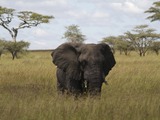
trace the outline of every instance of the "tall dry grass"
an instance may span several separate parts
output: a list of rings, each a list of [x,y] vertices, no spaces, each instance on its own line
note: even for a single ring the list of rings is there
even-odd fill
[[[77,100],[70,96],[63,96],[57,95],[56,88],[55,66],[52,64],[50,54],[49,52],[39,52],[33,53],[31,52],[22,58],[17,60],[12,61],[8,55],[4,55],[0,61],[0,120],[159,120],[160,118],[160,57],[153,54],[148,55],[145,57],[140,57],[134,53],[129,56],[119,55],[115,55],[117,63],[110,73],[106,78],[109,84],[108,86],[103,85],[102,94],[101,99],[95,99],[87,97],[82,97]]]

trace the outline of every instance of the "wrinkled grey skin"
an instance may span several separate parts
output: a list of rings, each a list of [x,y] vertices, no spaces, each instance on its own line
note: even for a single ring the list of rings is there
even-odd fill
[[[57,86],[58,90],[63,92],[66,90],[70,93],[78,95],[78,94],[82,94],[86,92],[90,95],[96,95],[101,93],[101,88],[106,76],[107,76],[109,72],[116,63],[116,62],[110,48],[107,44],[103,43],[99,44],[90,44],[70,43],[64,43],[54,50],[51,55],[53,59],[53,63],[57,66]],[[85,83],[87,83],[85,89]]]

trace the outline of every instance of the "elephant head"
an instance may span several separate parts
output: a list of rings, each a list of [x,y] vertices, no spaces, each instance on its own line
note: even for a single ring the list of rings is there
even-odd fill
[[[95,95],[100,93],[102,85],[105,80],[105,76],[107,76],[109,72],[115,64],[116,63],[112,52],[111,51],[110,47],[106,44],[105,43],[97,44],[86,44],[66,43],[61,45],[56,49],[54,51],[52,54],[53,62],[58,68],[64,71],[65,75],[66,78],[63,79],[65,79],[68,78],[73,81],[86,81],[87,85],[87,92],[91,95]]]

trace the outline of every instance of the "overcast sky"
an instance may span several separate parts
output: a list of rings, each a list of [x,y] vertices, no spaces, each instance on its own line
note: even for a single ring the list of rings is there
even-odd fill
[[[30,49],[51,49],[55,48],[62,43],[66,41],[66,40],[62,38],[65,31],[65,26],[68,26],[74,24],[78,25],[82,33],[82,34],[86,35],[86,43],[97,43],[102,40],[102,38],[113,35],[121,35],[125,32],[132,29],[137,25],[148,24],[151,28],[155,28],[160,33],[160,22],[151,22],[145,18],[150,15],[143,12],[151,7],[153,2],[158,0],[0,0],[0,6],[10,8],[14,8],[17,12],[22,11],[33,11],[42,14],[47,15],[51,15],[55,17],[49,24],[41,24],[40,26],[32,28],[20,30],[18,35],[17,40],[23,40],[27,41],[31,43]],[[0,26],[0,37],[9,40],[11,39],[10,35],[7,30],[6,30]]]

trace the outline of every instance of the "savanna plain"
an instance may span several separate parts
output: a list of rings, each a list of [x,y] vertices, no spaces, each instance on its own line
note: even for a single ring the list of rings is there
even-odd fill
[[[109,85],[103,85],[102,90],[101,98],[100,99],[83,96],[77,99],[71,96],[58,95],[56,89],[56,75],[55,77],[56,67],[52,63],[50,54],[52,52],[30,52],[23,56],[19,59],[11,60],[10,55],[6,54],[1,57],[0,62],[0,120],[160,120],[160,56],[156,56],[154,53],[150,53],[144,57],[140,57],[134,52],[127,56],[116,53],[115,56],[117,63],[106,78]]]

